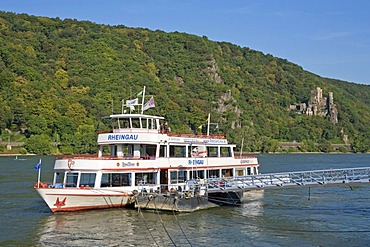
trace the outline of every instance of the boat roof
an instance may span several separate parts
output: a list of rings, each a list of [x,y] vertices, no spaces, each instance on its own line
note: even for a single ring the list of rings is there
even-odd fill
[[[113,114],[109,116],[109,118],[114,119],[122,119],[137,118],[154,119],[164,119],[164,117],[151,115],[139,114]]]

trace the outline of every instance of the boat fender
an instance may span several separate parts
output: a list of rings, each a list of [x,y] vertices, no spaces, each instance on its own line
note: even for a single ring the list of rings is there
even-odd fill
[[[139,162],[138,161],[136,165],[139,166]]]
[[[41,182],[36,182],[34,186],[34,188],[43,188],[43,183]]]
[[[118,161],[116,165],[118,168],[120,165],[120,163]]]

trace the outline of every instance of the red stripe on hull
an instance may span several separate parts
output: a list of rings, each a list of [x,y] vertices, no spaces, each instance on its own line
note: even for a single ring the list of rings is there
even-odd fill
[[[53,213],[56,212],[67,212],[78,211],[85,210],[100,209],[115,208],[119,208],[124,207],[128,204],[112,204],[114,205],[110,205],[92,206],[83,206],[69,207],[51,208],[51,210]]]
[[[58,194],[48,193],[44,195],[61,196],[78,196],[95,197],[117,197],[130,196],[132,195],[126,194],[120,194],[122,195],[116,194]]]

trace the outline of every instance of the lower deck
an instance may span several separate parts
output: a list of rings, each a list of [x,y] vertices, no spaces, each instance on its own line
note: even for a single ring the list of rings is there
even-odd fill
[[[158,192],[175,190],[182,191],[188,190],[193,180],[204,180],[213,179],[232,178],[250,175],[258,175],[258,165],[250,165],[248,166],[228,167],[201,169],[192,167],[188,168],[175,169],[171,168],[150,169],[144,170],[140,169],[134,170],[110,170],[112,169],[94,171],[86,170],[81,171],[75,170],[55,170],[53,182],[48,184],[48,188],[55,188],[59,189],[68,188],[73,188],[88,189],[92,188],[99,189],[105,189],[113,188],[121,191],[130,192],[136,190],[140,191],[144,190],[154,192]]]

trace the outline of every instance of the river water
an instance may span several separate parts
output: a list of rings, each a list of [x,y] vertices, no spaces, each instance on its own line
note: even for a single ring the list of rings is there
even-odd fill
[[[16,161],[14,157],[0,157],[0,184],[1,188],[0,205],[0,246],[214,246],[370,246],[370,183],[322,187],[307,187],[268,189],[251,193],[249,202],[237,207],[222,207],[191,213],[173,215],[173,213],[140,212],[136,210],[118,209],[98,210],[53,214],[33,189],[37,176],[34,166],[42,159],[42,181],[51,181],[54,156],[21,156]],[[259,155],[261,173],[354,167],[370,167],[370,154],[270,154],[268,155]]]

